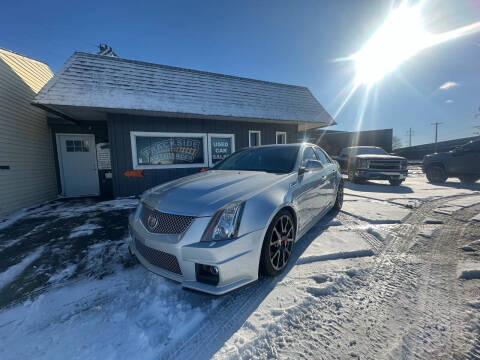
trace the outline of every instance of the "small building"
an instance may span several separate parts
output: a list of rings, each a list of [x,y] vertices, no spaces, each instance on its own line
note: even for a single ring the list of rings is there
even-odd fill
[[[31,104],[35,96],[44,85],[52,78],[53,74],[48,65],[41,62],[5,49],[0,48],[0,212],[2,216],[22,208],[55,198],[58,194],[56,181],[54,160],[50,132],[47,123],[46,112],[36,107]]]
[[[208,168],[238,149],[256,145],[296,142],[300,131],[331,125],[334,121],[307,88],[213,73],[129,60],[113,57],[76,52],[67,61],[59,72],[35,97],[34,104],[48,112],[57,165],[59,192],[63,196],[110,195],[117,197],[136,195],[156,185]]]

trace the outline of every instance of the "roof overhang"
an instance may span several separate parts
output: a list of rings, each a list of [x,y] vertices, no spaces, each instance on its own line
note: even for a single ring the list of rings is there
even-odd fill
[[[108,114],[124,114],[140,116],[147,116],[161,118],[178,118],[201,119],[219,120],[228,121],[236,121],[270,123],[298,125],[298,131],[303,131],[335,125],[337,124],[333,119],[331,123],[319,122],[312,122],[291,120],[287,120],[256,118],[243,118],[218,115],[209,115],[189,113],[168,112],[128,109],[106,108],[101,108],[77,106],[60,105],[50,104],[44,104],[37,102],[33,102],[32,104],[48,112],[54,116],[73,123],[77,123],[83,121],[106,121],[108,118]]]

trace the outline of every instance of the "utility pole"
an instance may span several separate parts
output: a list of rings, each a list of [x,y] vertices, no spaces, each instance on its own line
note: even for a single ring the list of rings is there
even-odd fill
[[[430,125],[435,125],[435,154],[437,151],[438,134],[438,126],[444,123],[440,122],[435,122]]]
[[[412,145],[412,137],[414,134],[414,132],[411,127],[407,132],[407,136],[409,136],[409,147],[413,146]]]

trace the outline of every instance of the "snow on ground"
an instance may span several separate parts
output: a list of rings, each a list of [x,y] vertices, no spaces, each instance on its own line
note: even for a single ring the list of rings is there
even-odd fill
[[[9,267],[6,271],[0,273],[0,289],[11,282],[22,272],[33,262],[40,257],[40,256],[44,248],[40,248],[35,251],[24,258],[18,263]]]
[[[479,184],[464,188],[456,181],[449,181],[443,186],[430,185],[418,172],[398,188],[384,182],[372,182],[362,185],[346,183],[344,210],[338,214],[329,214],[295,245],[291,263],[285,273],[275,278],[261,278],[258,282],[220,297],[184,290],[179,284],[155,275],[132,262],[128,253],[127,217],[139,202],[135,198],[109,201],[57,201],[19,212],[0,227],[0,359],[30,358],[47,359],[83,358],[88,359],[133,359],[280,358],[407,358],[413,357],[444,358],[451,354],[447,348],[435,353],[440,345],[449,343],[461,354],[478,345],[480,334],[479,307],[472,306],[459,312],[447,307],[453,304],[478,304],[478,294],[475,290],[480,251],[475,221],[452,226],[452,215],[465,211],[470,219],[477,211]],[[459,294],[441,293],[456,286],[444,286],[449,281],[462,281],[463,301]],[[469,223],[470,241],[450,232]],[[458,196],[437,204],[431,202],[448,196]],[[451,243],[452,248],[443,254],[441,249]],[[456,339],[468,327],[465,338]],[[432,263],[421,263],[431,255]],[[420,338],[427,328],[429,335]]]

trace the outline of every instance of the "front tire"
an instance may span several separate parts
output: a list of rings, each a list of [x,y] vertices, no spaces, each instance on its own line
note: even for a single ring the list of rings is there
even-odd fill
[[[432,183],[437,184],[445,183],[445,182],[448,177],[443,167],[439,166],[431,166],[427,169],[426,174],[428,181]]]
[[[354,175],[355,173],[355,169],[353,168],[349,168],[347,174],[348,174],[348,178],[349,182],[353,183],[357,183],[358,182],[358,178]]]
[[[283,272],[289,261],[293,250],[295,239],[295,224],[291,214],[288,210],[283,209],[273,219],[268,229],[264,239],[260,260],[260,272],[268,276],[275,276]]]

